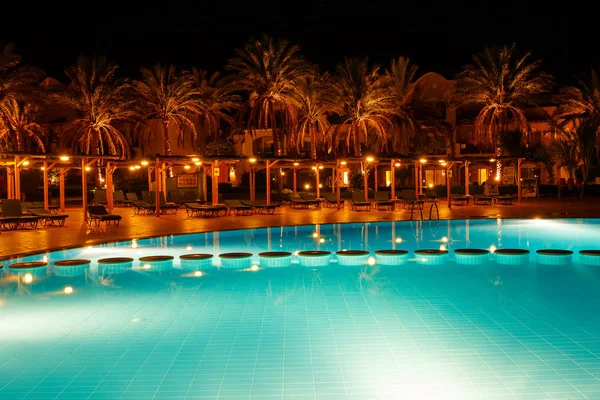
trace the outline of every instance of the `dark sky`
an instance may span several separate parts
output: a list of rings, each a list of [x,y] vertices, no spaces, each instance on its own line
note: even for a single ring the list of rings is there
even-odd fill
[[[331,69],[346,56],[368,56],[370,60],[386,66],[392,57],[409,56],[420,68],[420,73],[435,71],[450,78],[487,45],[516,43],[523,50],[530,50],[534,58],[542,58],[544,70],[555,75],[561,84],[572,83],[575,76],[588,71],[590,66],[600,64],[600,42],[596,27],[594,10],[581,1],[568,1],[553,9],[550,1],[468,1],[438,2],[425,0],[351,1],[306,1],[216,0],[189,2],[162,1],[160,6],[132,2],[107,0],[102,2],[82,2],[76,7],[51,1],[39,7],[25,1],[22,5],[3,6],[3,20],[0,26],[0,40],[14,43],[26,63],[34,64],[60,80],[64,80],[63,69],[74,62],[79,55],[103,54],[120,66],[121,75],[137,78],[140,66],[149,66],[157,62],[170,63],[187,68],[194,66],[212,71],[221,70],[237,48],[242,47],[250,37],[259,37],[264,33],[300,44],[306,59],[321,65],[323,69]]]

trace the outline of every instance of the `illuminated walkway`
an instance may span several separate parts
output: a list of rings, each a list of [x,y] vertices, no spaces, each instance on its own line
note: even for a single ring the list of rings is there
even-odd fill
[[[271,226],[380,221],[401,220],[410,220],[410,210],[382,211],[352,211],[348,205],[338,212],[335,208],[307,209],[292,209],[286,206],[280,207],[274,215],[229,216],[212,218],[188,217],[182,208],[175,214],[162,215],[158,218],[152,215],[134,215],[132,208],[115,208],[114,212],[123,216],[120,227],[113,227],[89,228],[82,220],[81,208],[66,209],[69,216],[64,227],[39,228],[34,230],[2,231],[0,235],[0,260],[20,254],[56,249],[146,237],[219,230],[240,229]],[[440,219],[493,218],[591,218],[600,217],[600,201],[593,198],[565,198],[561,199],[549,199],[527,200],[521,204],[494,206],[484,205],[454,206],[449,210],[443,200],[439,204]],[[425,205],[424,214],[426,220],[429,216],[429,205]],[[416,213],[415,218],[420,218]]]

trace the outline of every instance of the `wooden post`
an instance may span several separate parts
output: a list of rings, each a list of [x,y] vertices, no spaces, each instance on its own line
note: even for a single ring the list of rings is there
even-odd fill
[[[65,175],[68,171],[61,167],[59,170],[59,199],[60,209],[63,213],[65,210]]]
[[[15,167],[11,168],[7,165],[6,167],[7,173],[7,198],[9,199],[13,199],[14,197],[14,171]]]
[[[294,167],[293,172],[293,195],[296,196],[297,196],[297,178],[298,168]]]
[[[447,197],[447,205],[450,210],[452,206],[451,201],[451,181],[450,172],[452,167],[454,163],[449,162],[447,163],[446,172],[446,177]]]
[[[20,157],[15,155],[14,160],[15,164],[14,171],[14,189],[15,187],[14,195],[14,199],[21,200],[20,176]]]
[[[87,201],[88,203],[87,194],[87,176],[85,168],[86,168],[87,159],[84,157],[82,157],[81,162],[82,189],[82,199],[83,219],[83,223],[85,224],[87,220]]]
[[[465,166],[465,195],[468,196],[469,194],[469,180],[470,182],[469,175],[469,162],[467,161],[466,160],[464,164]]]
[[[377,192],[378,190],[378,170],[377,165],[376,163],[373,167],[374,175],[374,192]]]
[[[336,192],[336,188],[337,176],[338,171],[337,167],[332,167],[332,180],[331,178],[332,186],[331,188],[333,194],[334,193]]]
[[[363,188],[365,197],[365,201],[368,202],[369,201],[368,196],[368,171],[366,163],[364,166],[363,181]]]
[[[256,201],[256,170],[253,166],[252,171],[252,180],[253,184],[252,189],[252,200],[255,201]]]
[[[415,177],[415,197],[418,198],[419,196],[419,162],[415,162],[414,168],[415,167],[414,173]]]
[[[151,191],[152,189],[152,177],[153,167],[148,166],[147,171],[147,172],[148,190]]]
[[[160,192],[160,184],[161,180],[160,176],[161,172],[161,163],[158,157],[157,157],[155,161],[155,174],[154,172],[155,178],[154,184],[155,186],[154,190],[155,194],[154,198],[155,204],[155,214],[157,218],[160,217],[160,198],[159,200]]]
[[[319,165],[317,165],[316,168],[316,196],[318,200],[320,197],[320,172]]]
[[[390,184],[391,182],[391,199],[395,199],[396,198],[395,189],[395,163],[393,158],[390,163],[391,174]]]
[[[271,187],[270,182],[271,184],[270,169],[271,165],[269,161],[267,160],[265,161],[266,169],[266,204],[269,205],[271,204]]]
[[[113,181],[112,176],[113,172],[112,168],[110,161],[107,161],[105,169],[106,194],[107,198],[107,206],[109,213],[112,213],[114,207],[113,192]]]
[[[45,160],[43,164],[44,171],[43,169],[44,197],[44,208],[49,211],[49,193],[48,172],[48,164]]]
[[[163,198],[166,204],[167,198],[167,183],[166,185],[167,172],[171,172],[173,167],[166,162],[165,162],[163,167],[161,170],[161,191]],[[168,167],[168,170],[164,169]]]
[[[214,160],[212,164],[212,177],[211,181],[212,185],[212,204],[215,205],[219,203],[218,198],[218,176],[215,176],[215,168],[219,168],[219,162],[218,160]]]
[[[337,210],[341,210],[341,186],[342,174],[339,173],[339,169],[337,169],[336,174],[336,202]]]
[[[517,203],[520,204],[522,200],[522,194],[521,175],[521,171],[523,158],[518,158],[517,173],[517,184],[518,192],[517,190],[518,196]]]
[[[254,179],[253,169],[255,169],[251,166],[250,165],[249,180],[249,193],[250,199],[251,201],[255,201],[254,196],[254,189],[253,191],[254,183]]]
[[[207,167],[203,165],[202,186],[203,184],[203,199],[206,204],[207,202]]]

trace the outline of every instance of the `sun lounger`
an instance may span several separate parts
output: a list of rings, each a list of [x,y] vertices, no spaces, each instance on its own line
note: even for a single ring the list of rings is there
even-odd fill
[[[126,196],[129,203],[133,208],[134,214],[139,214],[142,209],[148,214],[155,211],[155,207],[151,204],[138,198],[136,193],[127,192]]]
[[[325,192],[323,196],[325,200],[323,203],[327,206],[333,207],[337,207],[337,197],[336,193],[329,192]],[[340,207],[344,208],[344,199],[340,199]]]
[[[494,197],[494,201],[498,204],[507,205],[512,205],[513,201],[513,196],[511,195],[500,195]]]
[[[390,199],[389,194],[389,192],[375,192],[375,209],[379,210],[382,207],[387,207],[387,210],[391,211],[394,207],[394,201]]]
[[[278,203],[267,204],[265,203],[260,203],[248,200],[241,200],[240,202],[244,205],[248,206],[252,208],[253,212],[260,214],[266,213],[269,214],[273,214],[280,204]]]
[[[117,227],[119,226],[122,216],[117,214],[113,214],[109,213],[105,206],[101,205],[91,205],[87,207],[88,221],[88,225],[93,225],[97,227],[104,221],[108,226],[111,221]]]
[[[474,195],[473,197],[473,201],[475,205],[491,205],[492,203],[492,199],[494,199],[490,196],[482,195]]]
[[[11,230],[15,230],[19,227],[27,227],[36,228],[40,219],[40,218],[36,216],[26,215],[23,213],[20,200],[10,199],[3,199],[1,203],[2,217],[0,217],[0,228],[4,228],[6,227]]]
[[[60,227],[64,226],[66,219],[70,216],[67,214],[62,214],[54,213],[50,211],[43,208],[28,208],[28,212],[33,216],[39,217],[41,222],[45,228],[48,224],[55,226],[60,226]]]
[[[360,191],[362,192],[352,192],[352,204],[351,202],[352,209],[358,211],[358,208],[363,208],[367,211],[370,211],[371,206],[371,202],[365,200],[365,196],[364,192]]]
[[[291,207],[296,209],[299,205],[300,208],[309,208],[307,207],[313,206],[317,208],[319,208],[321,202],[317,199],[309,200],[305,199],[300,196],[290,196]]]
[[[451,204],[454,205],[468,205],[469,201],[469,196],[461,195],[451,196]]]
[[[230,215],[232,213],[236,215],[249,215],[252,211],[252,207],[244,204],[239,201],[241,200],[234,199],[230,199],[228,200],[223,200],[223,202],[227,207],[229,211]]]
[[[192,203],[183,203],[186,210],[186,214],[190,217],[206,217],[223,216],[227,214],[228,210],[227,206],[223,205],[204,205],[197,203],[190,202]]]

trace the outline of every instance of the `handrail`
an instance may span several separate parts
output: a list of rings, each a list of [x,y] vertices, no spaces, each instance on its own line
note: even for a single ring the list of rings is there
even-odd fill
[[[434,205],[435,207],[437,216],[437,220],[439,223],[439,210],[436,202],[432,202],[430,207],[429,216],[429,220],[433,219],[432,218],[432,212]]]

